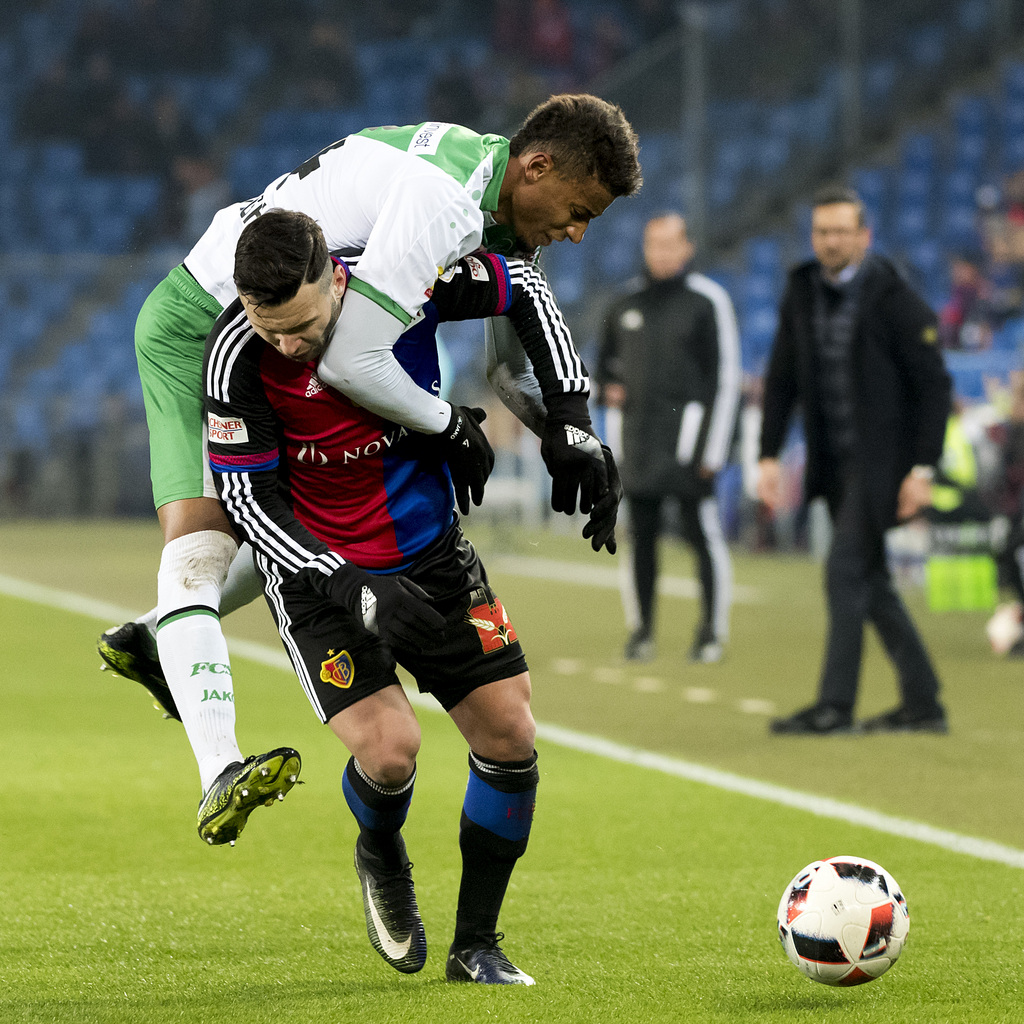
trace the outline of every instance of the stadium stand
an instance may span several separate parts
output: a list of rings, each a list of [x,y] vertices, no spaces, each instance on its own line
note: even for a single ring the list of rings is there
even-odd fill
[[[128,150],[123,167],[96,171],[94,141],[75,132],[26,131],[28,110],[45,110],[46,84],[84,82],[110,38],[132,41],[110,61],[114,93],[146,120],[168,96],[181,117],[177,143],[223,167],[222,194],[233,200],[247,197],[330,141],[367,124],[417,121],[466,92],[482,129],[508,130],[533,103],[554,89],[589,87],[623,103],[640,130],[646,183],[640,198],[615,205],[593,225],[586,246],[553,246],[543,261],[586,353],[593,338],[600,297],[637,272],[642,224],[653,211],[681,205],[687,154],[679,127],[679,69],[669,64],[640,64],[639,95],[616,83],[616,70],[644,52],[678,54],[673,5],[614,2],[541,5],[559,16],[543,24],[510,21],[504,4],[488,19],[474,3],[446,0],[442,18],[425,19],[415,0],[351,13],[346,7],[348,38],[323,31],[323,4],[297,3],[284,16],[272,0],[258,5],[277,32],[256,39],[232,5],[195,0],[188,11],[209,23],[217,49],[180,47],[177,11],[119,0],[60,5],[43,1],[16,13],[0,48],[0,260],[5,268],[0,307],[16,325],[0,344],[0,460],[30,437],[83,429],[113,403],[122,415],[142,416],[131,352],[134,314],[155,277],[149,267],[179,259],[192,239],[183,237],[169,198],[181,191],[167,162],[141,169]],[[1024,167],[1024,59],[1006,59],[983,81],[976,70],[996,56],[993,33],[997,5],[977,0],[941,6],[909,0],[897,11],[881,0],[863,0],[862,145],[854,152],[860,162],[838,165],[843,83],[834,63],[835,28],[797,0],[708,0],[706,34],[708,65],[708,203],[712,224],[723,229],[704,246],[705,266],[732,293],[740,319],[745,370],[758,375],[771,341],[786,266],[807,254],[808,209],[797,199],[825,170],[845,176],[866,198],[878,247],[906,265],[936,308],[948,301],[950,255],[984,247],[979,195],[1000,188],[1010,173]],[[995,322],[986,351],[957,353],[951,364],[965,395],[976,393],[983,374],[1003,374],[1018,361],[1024,325],[1018,305]],[[45,300],[22,302],[32,260],[56,256],[77,266]],[[308,80],[289,83],[278,67],[303,46],[317,49]],[[448,347],[457,372],[478,364],[474,338],[453,330]],[[342,83],[324,81],[320,59],[345,67]],[[98,280],[113,297],[108,306],[92,302]],[[154,46],[151,24],[165,25],[166,45]],[[1012,291],[1015,269],[1002,267],[1007,290]]]

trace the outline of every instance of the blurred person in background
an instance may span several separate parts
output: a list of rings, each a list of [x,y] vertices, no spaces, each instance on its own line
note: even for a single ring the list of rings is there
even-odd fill
[[[950,260],[951,296],[940,311],[939,320],[940,339],[943,349],[983,350],[991,346],[993,329],[991,301],[992,289],[985,276],[983,256],[972,252],[963,252],[954,255]]]
[[[628,503],[632,541],[632,592],[624,595],[632,630],[625,647],[626,660],[647,661],[653,657],[659,535],[662,531],[662,506],[665,498],[677,500],[683,536],[694,552],[701,589],[701,614],[689,655],[694,662],[718,662],[728,636],[733,572],[715,495],[715,479],[728,457],[738,411],[742,376],[738,333],[732,301],[721,286],[690,268],[695,249],[688,237],[684,220],[678,213],[663,213],[648,220],[642,240],[646,274],[637,290],[617,300],[608,310],[595,378],[605,407],[622,410],[622,481]]]
[[[829,626],[816,703],[790,716],[771,721],[771,732],[782,734],[829,734],[852,731],[866,622],[873,623],[896,670],[902,699],[896,708],[860,723],[862,731],[948,731],[935,669],[914,624],[890,578],[885,551],[885,530],[919,513],[930,504],[932,479],[942,453],[952,387],[939,352],[936,316],[882,256],[868,252],[871,236],[862,202],[854,191],[837,185],[821,188],[812,201],[811,242],[816,257],[790,272],[765,379],[758,496],[771,510],[779,507],[781,495],[780,455],[793,407],[801,405],[807,445],[805,488],[807,500],[823,495],[831,513],[834,534],[824,569]]]

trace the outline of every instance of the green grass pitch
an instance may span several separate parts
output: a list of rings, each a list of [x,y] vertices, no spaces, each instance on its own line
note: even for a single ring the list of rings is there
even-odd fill
[[[198,776],[178,723],[161,721],[139,687],[98,671],[94,637],[109,622],[0,595],[0,732],[4,784],[0,820],[0,1022],[237,1022],[241,1024],[552,1022],[812,1022],[932,1024],[1021,1021],[1024,871],[539,741],[542,777],[531,847],[514,876],[501,921],[508,955],[538,980],[536,988],[496,990],[446,984],[442,979],[458,881],[457,821],[467,773],[464,744],[445,715],[420,712],[424,738],[416,795],[406,832],[429,943],[427,968],[411,978],[392,973],[368,945],[352,857],[355,829],[340,792],[343,748],[316,720],[291,674],[235,656],[238,731],[246,752],[290,742],[303,752],[303,781],[280,806],[256,811],[236,848],[205,848],[195,834]],[[1023,848],[1020,668],[987,654],[980,615],[933,615],[913,606],[940,667],[953,730],[949,736],[783,740],[766,735],[768,709],[789,710],[809,700],[820,655],[822,620],[819,568],[805,561],[737,558],[737,578],[748,598],[736,607],[730,657],[720,666],[690,667],[683,657],[696,614],[692,600],[662,599],[658,659],[647,666],[624,666],[619,598],[613,589],[491,572],[530,656],[538,720]],[[905,954],[886,977],[856,990],[832,990],[804,979],[786,960],[775,935],[775,909],[784,884],[812,858],[858,854],[885,864],[905,889],[913,922]],[[0,528],[0,573],[140,610],[150,605],[160,539],[149,525],[5,525]],[[478,531],[486,559],[501,567],[525,554],[613,567],[572,537]],[[874,644],[868,652],[860,711],[870,713],[895,699],[891,672]],[[227,621],[227,634],[276,646],[265,610],[256,608]],[[689,559],[669,548],[664,571],[688,575]]]

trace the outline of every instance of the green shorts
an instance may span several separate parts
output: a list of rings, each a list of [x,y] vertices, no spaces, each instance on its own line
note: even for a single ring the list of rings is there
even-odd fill
[[[202,374],[205,341],[223,307],[194,280],[183,266],[176,267],[150,294],[140,310],[135,329],[135,345],[150,437],[151,474],[155,508],[180,498],[217,497],[206,458],[203,407],[204,393]]]

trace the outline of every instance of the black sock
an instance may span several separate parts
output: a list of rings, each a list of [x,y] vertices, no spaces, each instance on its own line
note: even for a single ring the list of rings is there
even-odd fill
[[[361,842],[364,850],[381,861],[387,869],[396,870],[403,866],[405,845],[399,842],[401,829],[405,821],[411,801],[416,773],[415,767],[408,780],[396,787],[387,787],[376,782],[365,773],[354,757],[350,757],[343,778],[343,789],[346,800],[359,825]]]
[[[514,865],[526,850],[533,817],[539,775],[536,752],[528,760],[515,762],[495,762],[470,752],[470,775],[460,823],[460,844],[463,866],[458,902],[455,937],[455,946],[468,945],[478,939],[493,937],[496,933],[498,916]]]

